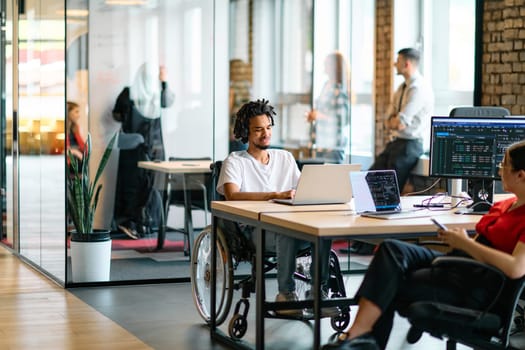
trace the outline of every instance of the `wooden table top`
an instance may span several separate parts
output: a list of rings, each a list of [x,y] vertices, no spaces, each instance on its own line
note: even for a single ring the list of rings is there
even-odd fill
[[[179,173],[207,173],[211,172],[210,166],[212,162],[208,160],[202,161],[193,161],[190,160],[186,161],[142,161],[138,162],[138,167],[142,168],[170,174]]]

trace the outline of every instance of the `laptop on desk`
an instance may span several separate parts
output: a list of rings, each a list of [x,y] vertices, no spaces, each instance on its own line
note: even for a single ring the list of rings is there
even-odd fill
[[[427,210],[414,209],[408,210],[403,210],[401,206],[401,197],[396,174],[394,170],[374,170],[372,171],[354,172],[350,173],[350,177],[356,212],[362,216],[383,219],[399,219],[431,216]]]
[[[352,193],[349,178],[349,173],[358,171],[362,168],[360,164],[304,164],[296,190],[294,199],[274,199],[273,201],[277,203],[292,205],[308,205],[331,204],[340,204],[350,202],[352,198]]]

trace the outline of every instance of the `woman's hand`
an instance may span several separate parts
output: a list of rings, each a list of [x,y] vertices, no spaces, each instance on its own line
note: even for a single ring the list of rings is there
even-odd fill
[[[83,158],[83,154],[78,149],[74,148],[70,148],[69,150],[73,156],[79,159],[80,160],[84,159]]]
[[[307,113],[306,112],[306,116],[307,122],[312,122],[318,119],[318,111],[314,109]]]
[[[453,229],[443,230],[442,229],[438,230],[438,236],[442,241],[450,246],[450,247],[458,249],[462,249],[467,241],[472,240],[468,235],[466,229],[454,228]]]

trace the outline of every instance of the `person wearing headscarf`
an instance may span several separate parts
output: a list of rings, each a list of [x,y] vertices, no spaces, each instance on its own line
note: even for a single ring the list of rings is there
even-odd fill
[[[155,66],[149,63],[145,63],[140,66],[131,86],[125,87],[118,97],[113,112],[113,118],[121,123],[121,132],[119,136],[119,145],[120,151],[118,169],[114,216],[115,223],[119,229],[130,237],[136,239],[147,234],[154,225],[152,217],[145,208],[151,197],[151,191],[153,187],[153,177],[147,170],[138,168],[138,161],[157,160],[165,160],[165,154],[161,125],[161,109],[171,106],[174,101],[174,94],[169,90],[166,80],[167,73],[165,67],[161,66],[157,75]]]

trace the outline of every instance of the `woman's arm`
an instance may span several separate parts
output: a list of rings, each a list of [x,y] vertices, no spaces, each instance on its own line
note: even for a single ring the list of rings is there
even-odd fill
[[[477,260],[494,266],[501,270],[507,277],[514,279],[519,278],[525,275],[525,243],[518,242],[511,255],[480,243],[469,237],[465,229],[451,229],[446,231],[440,230],[438,232],[439,237],[446,243],[452,247],[464,251]]]

